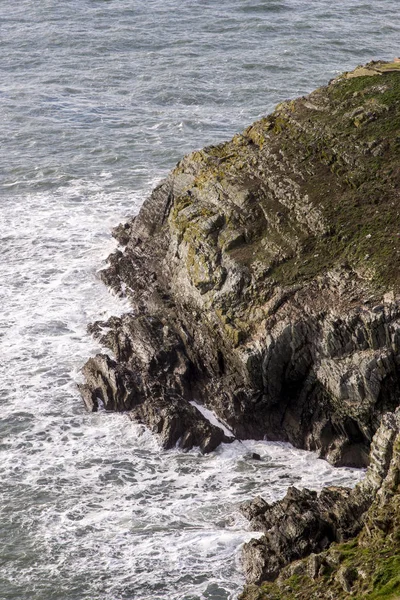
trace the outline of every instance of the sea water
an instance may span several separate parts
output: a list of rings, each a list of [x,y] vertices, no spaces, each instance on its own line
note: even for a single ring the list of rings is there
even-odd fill
[[[161,450],[156,438],[121,414],[86,414],[76,388],[82,363],[100,349],[85,331],[88,322],[130,310],[126,304],[111,295],[95,275],[114,246],[109,229],[136,212],[151,189],[186,152],[227,139],[269,111],[278,101],[304,94],[343,71],[373,59],[392,59],[399,51],[400,30],[397,1],[323,0],[147,0],[40,0],[0,1],[0,235],[0,598],[6,600],[223,600],[236,598],[245,582],[240,568],[240,546],[254,535],[238,510],[239,503],[260,494],[270,502],[283,496],[289,484],[319,489],[325,484],[354,485],[363,474],[350,469],[334,469],[312,454],[277,443],[247,441],[223,446],[210,455]],[[261,454],[262,461],[250,460],[251,451]]]

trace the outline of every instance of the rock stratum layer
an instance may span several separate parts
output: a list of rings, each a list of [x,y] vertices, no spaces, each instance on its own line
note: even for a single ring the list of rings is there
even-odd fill
[[[271,507],[259,497],[242,507],[253,527],[265,534],[244,547],[244,565],[249,585],[242,599],[344,598],[351,594],[361,598],[397,598],[400,586],[399,483],[400,327],[400,63],[374,62],[338,77],[308,96],[280,104],[275,111],[226,143],[196,151],[182,160],[145,202],[138,216],[113,231],[121,247],[111,256],[101,277],[116,293],[131,300],[132,312],[91,325],[91,331],[113,355],[101,354],[89,359],[83,369],[86,382],[79,387],[87,407],[95,412],[101,403],[107,410],[124,411],[157,433],[164,447],[199,448],[211,452],[219,443],[248,438],[283,440],[318,453],[335,465],[369,466],[365,481],[354,489],[328,488],[319,493],[291,488],[285,498]],[[201,406],[211,409],[232,434],[207,419]]]

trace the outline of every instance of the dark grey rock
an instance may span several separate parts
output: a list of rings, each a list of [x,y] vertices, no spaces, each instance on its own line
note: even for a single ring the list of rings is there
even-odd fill
[[[307,563],[307,572],[310,577],[316,578],[327,559],[327,566],[336,566],[334,552],[326,559],[320,554],[334,542],[343,542],[356,536],[362,529],[366,513],[376,498],[388,484],[394,472],[391,462],[395,451],[395,446],[400,434],[400,410],[386,414],[373,440],[371,451],[371,461],[364,480],[353,490],[337,487],[326,487],[319,493],[305,489],[301,490],[291,487],[283,499],[271,505],[259,497],[243,504],[240,509],[249,521],[253,530],[264,532],[263,536],[244,545],[242,557],[247,582],[258,584],[262,581],[274,581],[285,566],[297,560],[309,556]],[[344,569],[339,571],[340,583],[345,591],[350,592],[356,577],[354,573]]]

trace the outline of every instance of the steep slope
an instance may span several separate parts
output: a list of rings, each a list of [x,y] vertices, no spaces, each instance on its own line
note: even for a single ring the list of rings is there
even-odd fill
[[[90,359],[83,370],[87,382],[80,388],[89,410],[96,410],[100,400],[108,410],[125,410],[159,434],[166,448],[178,442],[185,449],[199,444],[206,452],[228,438],[191,404],[192,399],[214,410],[238,438],[264,438],[286,440],[299,447],[316,450],[334,464],[367,465],[369,445],[383,414],[398,407],[400,395],[400,302],[400,72],[398,64],[372,63],[336,79],[306,97],[282,103],[274,112],[225,144],[209,147],[185,157],[144,204],[137,218],[114,231],[123,248],[112,255],[102,277],[106,284],[131,300],[132,313],[92,325],[92,331],[112,350],[115,360],[103,354]]]

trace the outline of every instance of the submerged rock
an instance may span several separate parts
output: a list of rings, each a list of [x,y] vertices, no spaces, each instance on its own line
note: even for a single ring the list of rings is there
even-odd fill
[[[345,74],[306,97],[280,104],[273,114],[257,122],[229,142],[197,151],[184,158],[146,201],[136,219],[114,231],[124,248],[110,255],[108,268],[101,275],[105,283],[132,303],[132,313],[91,326],[94,334],[113,352],[115,360],[102,354],[90,359],[84,369],[86,382],[81,389],[88,409],[96,410],[100,399],[107,410],[127,410],[153,430],[162,432],[163,443],[169,446],[179,433],[187,448],[198,443],[207,451],[226,438],[188,403],[193,400],[214,411],[236,437],[281,440],[316,451],[335,465],[366,466],[370,443],[383,415],[398,406],[400,395],[400,215],[396,207],[399,201],[400,105],[400,71],[387,63],[372,63],[351,74]],[[182,422],[176,434],[171,433],[180,414]]]

